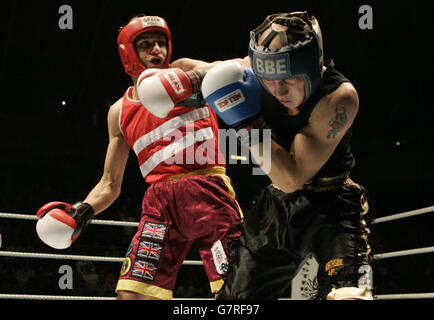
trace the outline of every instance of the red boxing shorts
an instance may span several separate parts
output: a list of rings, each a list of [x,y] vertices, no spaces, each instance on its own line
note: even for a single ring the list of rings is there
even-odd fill
[[[242,213],[237,201],[229,177],[225,175],[225,169],[221,167],[212,167],[181,175],[174,176],[165,181],[154,183],[145,192],[140,223],[127,252],[116,289],[116,293],[121,290],[131,291],[161,299],[167,300],[172,299],[174,287],[178,271],[190,250],[193,243],[197,246],[213,293],[220,290],[223,284],[223,277],[233,259],[230,248],[231,243],[237,241],[241,233]]]

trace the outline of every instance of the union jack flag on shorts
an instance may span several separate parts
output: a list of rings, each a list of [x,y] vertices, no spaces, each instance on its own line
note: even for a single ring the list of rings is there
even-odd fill
[[[146,279],[152,281],[154,280],[157,270],[157,266],[149,262],[141,260],[136,260],[133,267],[132,272],[132,276]]]
[[[142,232],[141,236],[145,238],[150,238],[158,240],[164,240],[165,235],[167,227],[167,226],[168,225],[164,224],[149,222],[145,222]]]
[[[137,256],[144,258],[150,258],[155,260],[159,260],[160,258],[163,247],[160,244],[143,240],[139,242],[137,253]]]

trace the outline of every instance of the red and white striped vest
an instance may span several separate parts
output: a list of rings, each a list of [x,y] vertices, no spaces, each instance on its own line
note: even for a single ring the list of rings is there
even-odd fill
[[[120,129],[128,144],[137,156],[142,175],[148,183],[164,180],[171,176],[218,165],[225,166],[223,156],[219,150],[219,136],[217,116],[213,110],[207,105],[201,108],[182,106],[175,106],[170,112],[166,118],[159,118],[151,114],[139,101],[131,99],[133,87],[129,87],[124,95],[120,115]]]

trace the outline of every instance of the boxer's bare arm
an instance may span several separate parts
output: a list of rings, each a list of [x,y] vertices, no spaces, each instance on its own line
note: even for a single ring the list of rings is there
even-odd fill
[[[263,168],[265,163],[260,164],[260,159],[271,159],[271,165],[268,163],[266,168],[269,176],[273,183],[285,192],[290,193],[295,191],[300,188],[319,171],[329,158],[351,125],[358,111],[358,95],[352,84],[344,83],[333,93],[322,98],[312,113],[308,125],[298,132],[293,141],[290,152],[288,152],[275,142],[271,140],[271,150],[267,151],[263,150],[262,142],[250,148],[252,155]],[[271,156],[264,155],[264,152],[271,152]]]
[[[246,68],[250,68],[251,67],[250,60],[249,56],[246,56],[246,57],[238,59],[234,59],[234,60],[238,60],[242,66]]]
[[[103,176],[96,186],[93,188],[84,201],[85,202],[90,204],[94,210],[95,214],[97,214],[108,208],[116,199],[119,196],[125,168],[127,163],[130,149],[121,132],[119,125],[119,116],[122,103],[122,98],[112,105],[108,113],[108,124],[109,142],[105,159]]]
[[[183,70],[183,71],[200,70],[208,71],[210,69],[214,66],[222,62],[224,62],[219,60],[212,62],[205,62],[205,61],[188,58],[181,58],[169,64],[171,68],[179,68]],[[248,57],[244,57],[246,58],[238,58],[230,59],[240,62],[242,66],[246,67],[250,67],[250,62]]]
[[[218,61],[211,63],[209,63],[204,61],[188,58],[180,58],[180,59],[173,61],[170,65],[171,68],[179,68],[184,71],[189,71],[194,70],[200,68],[206,69],[211,68],[214,64],[220,62]]]

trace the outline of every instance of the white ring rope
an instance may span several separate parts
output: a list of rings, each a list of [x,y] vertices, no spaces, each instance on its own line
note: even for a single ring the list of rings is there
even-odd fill
[[[46,295],[24,294],[0,294],[0,299],[18,299],[41,300],[116,300],[116,297],[108,297],[88,296],[73,296],[51,295]],[[174,298],[171,300],[216,300],[213,298]]]
[[[75,255],[50,254],[22,252],[4,251],[0,251],[0,256],[18,257],[37,258],[60,259],[85,260],[92,261],[117,262],[122,262],[124,258]],[[373,255],[377,259],[382,259],[402,256],[427,253],[434,252],[434,247],[427,247],[425,248],[421,248],[385,253]],[[401,213],[379,218],[374,220],[373,223],[378,223],[400,219],[407,217],[418,215],[434,211],[434,206],[428,207]],[[136,227],[140,224],[137,222],[120,221],[108,220],[99,220],[93,219],[90,224],[110,225],[115,226]],[[35,215],[30,215],[0,212],[0,218],[24,219],[29,220],[36,220],[39,218]],[[202,261],[185,260],[183,264],[188,265],[203,265]]]
[[[66,260],[76,260],[100,262],[123,262],[125,258],[109,257],[95,256],[73,255],[56,254],[36,253],[27,252],[5,251],[0,251],[0,256],[12,257],[27,258],[53,259]]]
[[[434,212],[434,206],[430,206],[428,207],[422,208],[401,213],[390,215],[385,217],[381,217],[376,219],[371,223],[375,224],[396,220],[404,218],[418,215],[431,212]],[[91,221],[91,224],[106,225],[117,226],[136,227],[140,224],[137,222],[122,221],[108,220],[101,220],[95,219]],[[24,214],[10,213],[0,212],[0,218],[22,219],[27,220],[38,220],[38,217],[35,215],[28,215]]]
[[[401,299],[421,299],[434,298],[434,293],[432,292],[430,293],[419,293],[399,294],[386,294],[374,296],[374,299],[382,300]]]
[[[27,252],[5,251],[0,251],[0,256],[12,257],[27,258],[57,259],[64,260],[78,260],[100,262],[119,262],[121,263],[126,259],[121,257],[110,257],[96,256],[74,255],[55,254],[37,253]],[[203,265],[203,261],[188,260],[184,260],[183,265]]]
[[[0,294],[0,299],[19,299],[40,300],[116,300],[116,297],[107,297],[85,296],[70,296],[44,295],[22,294]]]
[[[430,207],[423,208],[406,212],[401,213],[375,219],[372,223],[374,224],[391,221],[422,214],[432,212],[434,212],[434,206],[430,206]]]
[[[40,253],[5,251],[0,251],[0,256],[28,258],[41,258],[52,259],[75,260],[110,262],[123,262],[125,258],[76,255],[52,254]],[[0,299],[21,299],[44,300],[116,300],[115,297],[74,296],[39,295],[18,294],[0,294]],[[372,223],[374,224],[391,221],[427,213],[434,211],[434,206],[428,207],[401,213],[375,219]],[[379,254],[374,255],[374,259],[382,259],[434,252],[434,246],[422,248],[412,249]],[[409,294],[387,294],[374,296],[374,299],[382,300],[395,299],[415,299],[434,298],[434,293],[411,293]],[[140,224],[136,222],[106,220],[101,220],[93,219],[90,224],[132,227],[136,227]],[[39,218],[35,215],[30,215],[0,212],[0,218],[5,218],[31,220],[38,220]],[[182,265],[203,265],[203,261],[185,260]],[[215,299],[197,298],[175,298],[172,300],[213,300]]]
[[[132,227],[136,227],[140,224],[137,222],[122,221],[108,220],[101,220],[95,219],[91,221],[91,224],[105,225],[118,226]],[[25,220],[38,220],[39,218],[35,215],[18,214],[14,213],[6,213],[0,212],[0,218],[22,219]]]
[[[108,297],[86,296],[72,296],[50,295],[45,295],[23,294],[0,294],[0,299],[17,299],[40,300],[116,300],[116,297]],[[425,299],[434,298],[434,293],[410,293],[406,294],[388,294],[378,295],[374,296],[374,300],[381,300],[404,299]],[[214,300],[216,299],[210,298],[174,298],[171,300]],[[277,299],[280,300],[296,300],[294,299]]]
[[[27,258],[53,259],[66,260],[80,260],[84,261],[105,262],[123,262],[125,258],[121,257],[112,257],[94,256],[76,255],[54,254],[10,251],[0,250],[0,256],[12,257]],[[396,257],[412,255],[428,253],[434,252],[434,246],[429,247],[420,248],[398,251],[386,253],[376,254],[375,253],[374,258],[378,260],[383,259]],[[203,261],[189,260],[185,260],[182,265],[203,265]]]
[[[374,257],[376,259],[381,259],[397,257],[411,255],[429,253],[434,252],[434,245],[430,247],[421,248],[405,250],[392,252],[379,254],[375,254]]]

